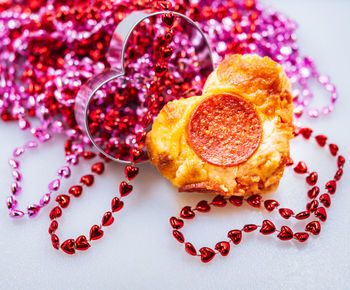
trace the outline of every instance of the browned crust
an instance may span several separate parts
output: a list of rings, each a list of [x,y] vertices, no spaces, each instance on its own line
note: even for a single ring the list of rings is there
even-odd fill
[[[181,192],[193,192],[212,193],[216,193],[214,194],[220,193],[224,193],[224,191],[215,183],[209,181],[207,182],[203,182],[197,183],[187,184],[183,186],[179,187],[178,191]]]
[[[151,161],[159,170],[161,174],[178,186],[180,192],[201,192],[218,193],[228,196],[234,194],[266,193],[273,190],[277,187],[282,176],[286,165],[289,161],[289,141],[292,137],[293,127],[293,108],[289,82],[281,66],[269,59],[256,56],[231,55],[226,57],[208,79],[204,89],[204,95],[200,97],[193,97],[201,100],[205,97],[223,92],[233,94],[241,95],[246,101],[250,101],[259,110],[259,117],[262,116],[261,122],[278,119],[272,130],[277,132],[277,149],[265,149],[264,153],[249,166],[247,162],[239,166],[239,175],[234,174],[232,179],[221,178],[221,170],[232,170],[228,168],[220,168],[196,159],[190,152],[191,147],[188,143],[186,130],[188,123],[181,130],[175,129],[184,119],[184,115],[189,112],[185,120],[191,116],[191,112],[187,109],[194,103],[197,107],[200,102],[195,101],[191,103],[188,99],[171,102],[164,107],[155,121],[157,129],[148,133],[146,140],[146,147]],[[272,159],[274,150],[278,150],[279,158]],[[175,134],[175,139],[167,138],[162,138],[168,134]],[[271,159],[275,164],[271,167],[265,166]],[[258,154],[259,147],[255,154]]]

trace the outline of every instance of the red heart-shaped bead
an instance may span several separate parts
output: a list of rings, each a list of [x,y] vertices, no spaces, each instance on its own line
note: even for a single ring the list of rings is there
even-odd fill
[[[60,244],[58,236],[56,234],[52,234],[51,237],[51,241],[54,248],[58,250],[59,248],[59,242]]]
[[[97,155],[93,152],[83,152],[82,154],[84,159],[90,160],[88,159],[92,159]]]
[[[307,172],[308,168],[307,170],[307,166],[305,162],[301,161],[294,167],[294,171],[299,174],[303,174]]]
[[[70,197],[67,195],[60,195],[56,197],[56,200],[61,207],[64,208],[68,207],[70,201]]]
[[[174,14],[170,12],[171,13],[166,13],[162,15],[162,20],[166,25],[170,27],[173,26],[175,18]]]
[[[251,232],[257,229],[257,225],[252,224],[248,224],[244,226],[242,230],[245,232]]]
[[[279,206],[279,203],[277,201],[273,200],[268,200],[264,201],[264,207],[265,207],[267,211],[271,212],[272,211],[277,207]]]
[[[144,144],[145,140],[146,140],[146,136],[147,136],[146,132],[140,132],[136,134],[136,142],[139,144]],[[150,123],[152,120],[152,116],[150,119]]]
[[[345,158],[341,155],[339,155],[337,161],[338,168],[343,168],[345,163]]]
[[[198,203],[196,206],[196,210],[200,212],[206,212],[210,211],[210,206],[206,200],[203,200],[199,202]]]
[[[335,172],[334,179],[335,181],[339,181],[341,178],[343,174],[343,169],[341,168],[339,168],[336,173]]]
[[[329,148],[331,155],[336,156],[339,149],[337,145],[335,144],[329,144]]]
[[[308,218],[310,216],[310,212],[306,211],[305,211],[298,213],[295,217],[296,219],[301,220]]]
[[[167,72],[168,68],[166,65],[161,64],[157,63],[154,70],[157,76],[162,76]]]
[[[304,127],[306,128],[302,128],[300,129],[300,133],[305,139],[309,139],[311,137],[313,130],[310,128]]]
[[[193,256],[197,255],[197,252],[195,248],[191,243],[187,242],[186,244],[185,242],[185,249],[187,253]]]
[[[184,243],[184,239],[185,241],[183,234],[180,232],[176,230],[173,230],[173,235],[178,242],[183,243]]]
[[[244,200],[243,196],[231,196],[229,199],[229,200],[231,203],[232,204],[236,206],[241,206],[243,203],[243,198]]]
[[[104,163],[100,162],[93,164],[91,168],[91,171],[99,175],[101,175],[104,171],[105,168]]]
[[[119,190],[121,196],[124,197],[128,195],[132,192],[133,188],[133,186],[124,181],[120,183]]]
[[[293,238],[293,234],[292,230],[288,227],[286,226],[282,226],[281,229],[280,233],[277,236],[279,239],[284,241],[289,240]]]
[[[148,110],[152,110],[156,108],[158,104],[157,101],[157,99],[155,95],[152,95],[148,97],[147,106]]]
[[[282,217],[286,219],[289,219],[294,213],[293,211],[287,208],[282,208],[278,210],[280,211],[279,212]]]
[[[317,235],[319,234],[321,230],[321,226],[319,222],[317,221],[314,221],[310,222],[310,223],[306,225],[305,230],[312,233],[312,234]]]
[[[295,233],[294,236],[297,240],[301,242],[305,242],[309,237],[309,234],[304,232],[297,232],[299,233]]]
[[[159,86],[159,83],[156,81],[151,81],[149,84],[148,91],[150,94],[150,95],[155,93],[157,90]]]
[[[326,211],[324,207],[320,207],[316,209],[314,213],[316,217],[320,219],[320,220],[324,222],[325,221],[327,220],[327,215]]]
[[[230,244],[226,241],[221,241],[223,242],[218,242],[215,247],[216,250],[223,256],[227,256],[230,250]]]
[[[177,229],[179,229],[183,227],[184,223],[184,221],[180,219],[175,217],[171,217],[170,219],[170,223],[172,227],[172,228]]]
[[[134,179],[137,175],[139,172],[139,168],[137,167],[135,167],[131,165],[127,165],[125,168],[125,174],[127,179],[130,180]]]
[[[199,250],[199,251],[201,254],[201,261],[205,263],[207,263],[213,259],[215,255],[215,252],[211,249],[207,247],[204,247]]]
[[[325,194],[327,193],[323,194],[319,197],[320,202],[327,208],[329,208],[331,204],[331,200],[329,194]]]
[[[180,215],[180,217],[186,219],[191,219],[195,217],[195,213],[192,210],[190,206],[186,206],[181,210]]]
[[[142,123],[145,128],[149,126],[151,124],[153,116],[150,112],[147,112],[144,116],[142,120]]]
[[[124,204],[123,201],[122,201],[117,197],[116,197],[112,199],[111,206],[112,212],[116,212],[122,209]]]
[[[330,194],[334,194],[336,191],[337,186],[335,181],[333,180],[331,180],[327,182],[325,186],[325,187],[328,191]]]
[[[172,42],[174,35],[173,30],[168,31],[164,36],[164,39],[165,43],[169,43]]]
[[[307,192],[309,198],[311,199],[315,199],[318,195],[320,191],[319,187],[317,186],[315,186],[309,190],[308,193]]]
[[[161,50],[162,58],[165,60],[167,60],[172,56],[173,52],[173,48],[169,47],[162,47]]]
[[[240,243],[242,238],[242,234],[241,230],[232,230],[227,234],[228,238],[230,238],[235,245],[238,245]]]
[[[102,238],[102,237],[104,233],[102,229],[97,225],[95,225],[91,227],[90,232],[90,239],[93,240],[97,240],[101,238]]]
[[[140,161],[140,160],[143,156],[143,151],[140,149],[134,148],[132,149],[131,149],[130,153],[131,161],[135,163],[139,161]]]
[[[75,244],[76,242],[76,249],[79,250],[83,251],[88,249],[90,246],[89,242],[88,242],[86,237],[83,235],[81,236],[80,236],[76,239]]]
[[[259,195],[254,195],[250,196],[247,200],[248,204],[254,207],[260,207],[261,203],[261,201],[262,197]]]
[[[69,240],[64,241],[61,246],[61,249],[66,253],[71,255],[75,253],[75,243],[74,239],[67,239]]]
[[[226,206],[227,202],[225,198],[221,195],[217,195],[217,197],[216,195],[212,202],[213,206],[222,207]]]
[[[318,179],[318,174],[316,172],[312,172],[311,174],[306,177],[306,182],[310,185],[312,186],[316,184]]]
[[[268,220],[264,220],[262,224],[262,226],[260,230],[261,233],[265,235],[272,234],[276,230],[275,226],[272,222]]]
[[[74,186],[72,186],[68,191],[68,193],[74,196],[75,197],[79,197],[82,193],[83,189],[82,186],[78,185]]]
[[[80,182],[86,185],[87,186],[91,186],[93,184],[94,180],[94,176],[90,174],[88,175],[82,176],[80,180]]]
[[[307,204],[306,209],[308,211],[312,213],[313,212],[318,208],[319,203],[316,199]]]
[[[60,207],[58,206],[57,206],[53,208],[50,213],[49,216],[51,220],[61,217],[62,213],[62,211]]]
[[[54,233],[57,229],[58,228],[58,224],[56,220],[52,221],[51,223],[48,231],[50,235]]]
[[[113,213],[109,211],[107,212],[103,215],[102,221],[102,225],[105,226],[109,226],[114,222],[114,218],[112,214]]]
[[[315,139],[319,146],[324,147],[326,143],[327,139],[328,138],[324,135],[317,135],[315,138]]]

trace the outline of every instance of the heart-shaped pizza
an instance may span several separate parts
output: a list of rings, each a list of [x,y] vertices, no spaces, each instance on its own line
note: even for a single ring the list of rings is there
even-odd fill
[[[256,55],[229,55],[219,64],[217,69],[207,79],[202,95],[173,101],[164,106],[155,120],[146,140],[146,147],[151,162],[157,167],[161,174],[170,180],[181,191],[213,192],[225,195],[261,193],[272,191],[277,187],[289,160],[289,142],[293,135],[293,110],[291,88],[288,78],[280,65],[267,57],[262,58]]]

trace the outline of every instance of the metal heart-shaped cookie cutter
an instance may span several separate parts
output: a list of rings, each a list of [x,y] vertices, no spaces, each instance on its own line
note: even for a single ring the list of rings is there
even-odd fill
[[[180,18],[181,24],[185,31],[190,34],[192,42],[196,49],[198,57],[198,62],[202,69],[209,73],[214,70],[214,65],[212,57],[212,52],[208,40],[203,32],[196,23],[186,16],[180,13],[168,11],[163,11],[151,13],[147,13],[143,11],[138,11],[130,14],[122,21],[118,25],[113,34],[107,57],[110,64],[111,68],[104,71],[88,80],[80,89],[76,98],[75,111],[75,115],[78,125],[89,138],[93,145],[103,154],[110,159],[123,163],[131,163],[128,161],[118,159],[105,152],[95,141],[89,129],[88,122],[88,111],[90,102],[96,93],[103,85],[124,75],[125,71],[124,61],[127,44],[132,32],[137,26],[141,22],[151,17],[167,13],[172,13]]]

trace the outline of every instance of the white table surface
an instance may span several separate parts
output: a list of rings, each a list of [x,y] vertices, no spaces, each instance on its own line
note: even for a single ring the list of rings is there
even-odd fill
[[[142,165],[140,177],[135,180],[135,192],[126,199],[126,206],[116,217],[115,223],[105,231],[105,237],[98,241],[85,253],[69,256],[53,250],[47,230],[49,225],[48,214],[52,204],[43,210],[35,220],[13,220],[9,218],[5,203],[11,179],[7,159],[12,153],[14,147],[22,145],[30,136],[20,131],[15,124],[11,125],[0,123],[2,136],[0,160],[0,190],[2,198],[0,210],[0,289],[240,289],[293,289],[297,288],[320,289],[350,289],[350,241],[349,227],[350,215],[349,172],[348,165],[328,213],[328,220],[322,227],[321,236],[309,238],[308,243],[282,242],[275,237],[254,233],[245,235],[241,244],[232,248],[228,257],[216,257],[210,264],[204,264],[185,253],[183,246],[176,242],[172,236],[168,220],[184,205],[194,205],[203,197],[211,197],[204,194],[179,193],[150,165]],[[341,153],[350,158],[350,138],[349,134],[350,114],[350,59],[349,55],[350,37],[350,1],[299,0],[289,1],[267,0],[263,2],[285,12],[299,22],[298,41],[303,53],[314,58],[321,72],[330,74],[338,89],[340,97],[333,114],[318,120],[305,119],[304,124],[310,124],[317,133],[323,133],[340,146]],[[58,233],[62,240],[87,233],[92,224],[99,223],[102,214],[108,209],[122,172],[122,165],[110,164],[105,175],[96,179],[95,185],[84,193],[78,202],[73,200],[61,219]],[[186,224],[183,233],[198,249],[203,246],[213,247],[217,241],[225,239],[227,232],[248,223],[259,223],[265,218],[278,221],[276,225],[282,225],[276,215],[249,208],[235,210],[230,205],[223,209],[215,210]],[[24,176],[23,187],[24,191],[20,198],[20,206],[37,200],[46,190],[47,182],[53,178],[63,159],[63,138],[56,138],[51,142],[45,144],[39,152],[23,156],[21,165]],[[320,181],[324,182],[334,174],[335,166],[328,154],[313,144],[294,140],[292,144],[292,155],[298,160],[303,159],[320,172]],[[278,191],[268,196],[278,200],[282,205],[303,211],[306,201],[306,187],[303,179],[294,175],[287,169]],[[87,164],[83,164],[74,170],[74,178],[64,183],[61,192],[65,192],[88,168]],[[325,103],[328,97],[323,91],[317,94],[317,104]],[[286,221],[284,224],[293,226],[293,222]]]

